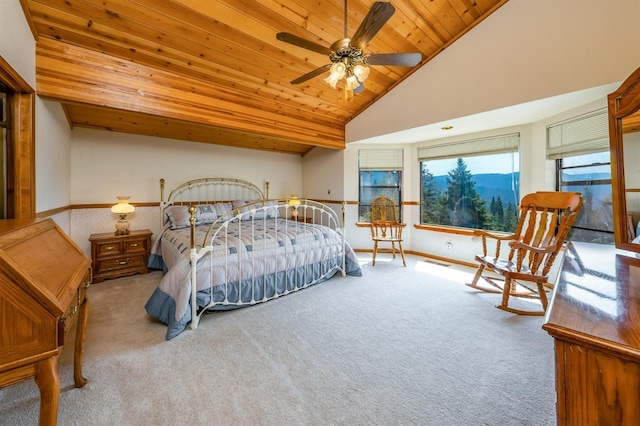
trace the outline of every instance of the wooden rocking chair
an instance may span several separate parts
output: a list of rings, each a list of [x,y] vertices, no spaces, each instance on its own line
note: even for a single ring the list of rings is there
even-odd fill
[[[519,221],[513,234],[507,235],[477,230],[476,235],[481,236],[483,254],[474,256],[479,265],[472,282],[465,285],[486,292],[502,294],[502,302],[496,308],[522,315],[544,315],[548,304],[546,289],[553,287],[548,282],[548,274],[582,206],[582,198],[579,193],[567,192],[538,192],[524,196],[519,207]],[[509,306],[510,296],[540,299],[542,310],[521,310]],[[493,255],[488,255],[487,244],[488,239],[495,241],[495,251]],[[502,242],[508,242],[508,247],[501,253]]]
[[[406,268],[406,261],[402,243],[403,239],[402,234],[404,225],[398,221],[397,209],[393,200],[387,197],[378,197],[373,200],[371,210],[371,227],[372,239],[374,243],[373,251],[372,266],[375,266],[376,255],[377,255],[379,243],[390,243],[393,258],[395,258],[396,248],[402,256],[403,264]]]

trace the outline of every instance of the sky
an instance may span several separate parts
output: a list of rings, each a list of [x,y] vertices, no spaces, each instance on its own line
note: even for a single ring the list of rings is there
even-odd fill
[[[467,169],[473,174],[479,174],[498,173],[505,174],[514,171],[519,171],[519,153],[507,153],[503,154],[488,155],[467,157],[464,160],[467,165]],[[457,158],[452,159],[438,160],[427,162],[427,166],[430,173],[434,176],[439,176],[446,175],[457,166]]]

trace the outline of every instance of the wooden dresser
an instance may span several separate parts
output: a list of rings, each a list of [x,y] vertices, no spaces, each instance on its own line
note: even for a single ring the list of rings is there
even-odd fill
[[[0,220],[0,387],[14,384],[34,377],[40,392],[40,425],[55,425],[57,421],[60,387],[57,361],[68,330],[77,321],[74,356],[74,378],[76,387],[82,387],[86,382],[81,371],[88,306],[85,292],[91,281],[91,261],[73,241],[51,219],[31,220]]]
[[[640,425],[640,259],[633,253],[617,250],[612,246],[584,243],[573,243],[565,258],[543,327],[554,338],[557,403],[557,425],[564,425]]]

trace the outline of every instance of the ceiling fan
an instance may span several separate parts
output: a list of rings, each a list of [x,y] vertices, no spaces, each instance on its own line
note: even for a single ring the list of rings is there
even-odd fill
[[[336,41],[329,48],[286,32],[280,32],[276,34],[277,39],[315,52],[328,55],[331,62],[291,81],[291,84],[299,84],[319,75],[329,69],[331,74],[324,80],[334,88],[339,80],[345,79],[345,95],[348,90],[358,93],[364,90],[364,81],[369,73],[368,65],[408,66],[412,67],[420,63],[422,59],[421,53],[393,53],[365,54],[364,49],[395,12],[395,8],[388,2],[375,2],[351,39],[347,34],[347,0],[344,1],[344,38]]]

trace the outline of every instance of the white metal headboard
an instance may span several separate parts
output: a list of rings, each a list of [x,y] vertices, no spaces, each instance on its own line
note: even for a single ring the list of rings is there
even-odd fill
[[[161,199],[161,206],[172,205],[199,204],[209,203],[217,201],[226,201],[243,200],[247,201],[262,200],[266,198],[262,190],[252,183],[241,179],[229,178],[206,177],[185,182],[179,185],[170,192],[166,202],[164,200],[164,179],[160,179]],[[268,198],[268,181],[265,184]]]

